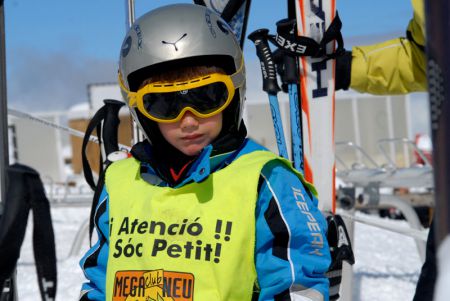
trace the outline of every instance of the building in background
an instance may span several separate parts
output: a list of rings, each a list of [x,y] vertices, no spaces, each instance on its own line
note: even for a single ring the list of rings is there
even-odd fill
[[[66,135],[53,128],[39,124],[32,120],[13,117],[9,117],[8,123],[9,153],[10,164],[19,163],[27,165],[32,167],[40,172],[43,179],[53,182],[62,182],[66,181],[65,157],[62,135]],[[59,124],[66,113],[64,112],[47,112],[45,113],[36,113],[40,118],[52,123]]]

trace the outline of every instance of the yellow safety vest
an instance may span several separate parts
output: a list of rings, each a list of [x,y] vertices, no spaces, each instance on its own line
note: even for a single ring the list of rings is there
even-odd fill
[[[106,300],[135,301],[139,300],[212,301],[219,300],[236,301],[251,300],[253,288],[256,278],[254,259],[255,235],[255,206],[257,198],[257,188],[261,170],[266,163],[279,157],[267,151],[257,151],[242,156],[225,168],[213,173],[201,183],[192,183],[179,188],[159,187],[148,184],[140,176],[140,163],[132,158],[116,162],[108,168],[106,175],[106,185],[109,197],[110,237],[106,284]]]

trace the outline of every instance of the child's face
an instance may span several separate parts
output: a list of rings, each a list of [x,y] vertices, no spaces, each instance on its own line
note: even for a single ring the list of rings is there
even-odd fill
[[[206,118],[200,118],[188,111],[187,111],[178,122],[170,123],[158,123],[159,128],[164,138],[173,146],[186,155],[190,156],[197,155],[202,149],[213,141],[219,134],[222,128],[222,113]]]

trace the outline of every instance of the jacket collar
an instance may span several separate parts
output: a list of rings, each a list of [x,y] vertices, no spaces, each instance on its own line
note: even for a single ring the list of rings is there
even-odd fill
[[[199,183],[203,181],[213,172],[222,168],[230,163],[235,156],[233,155],[240,150],[238,150],[213,156],[211,154],[213,149],[212,145],[207,145],[191,165],[190,166],[182,181],[173,188],[177,188],[193,182]],[[160,177],[154,167],[149,162],[149,160],[142,160],[142,152],[138,157],[135,151],[134,155],[140,162],[140,177],[152,185],[167,187],[171,185]],[[151,154],[151,146],[147,144],[146,149],[147,156]]]

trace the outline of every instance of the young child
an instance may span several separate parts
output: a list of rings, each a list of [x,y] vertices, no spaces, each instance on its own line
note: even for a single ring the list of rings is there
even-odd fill
[[[203,6],[179,4],[159,8],[144,15],[135,22],[122,43],[119,66],[119,82],[134,118],[146,136],[146,141],[136,144],[132,150],[132,158],[114,162],[106,171],[105,182],[95,214],[98,241],[84,256],[80,264],[89,282],[83,284],[80,300],[193,300],[197,301],[304,300],[328,300],[328,281],[325,274],[331,261],[326,238],[326,222],[318,208],[314,190],[291,166],[290,162],[282,159],[246,137],[246,131],[242,116],[245,93],[245,76],[243,54],[229,26],[216,14]]]

